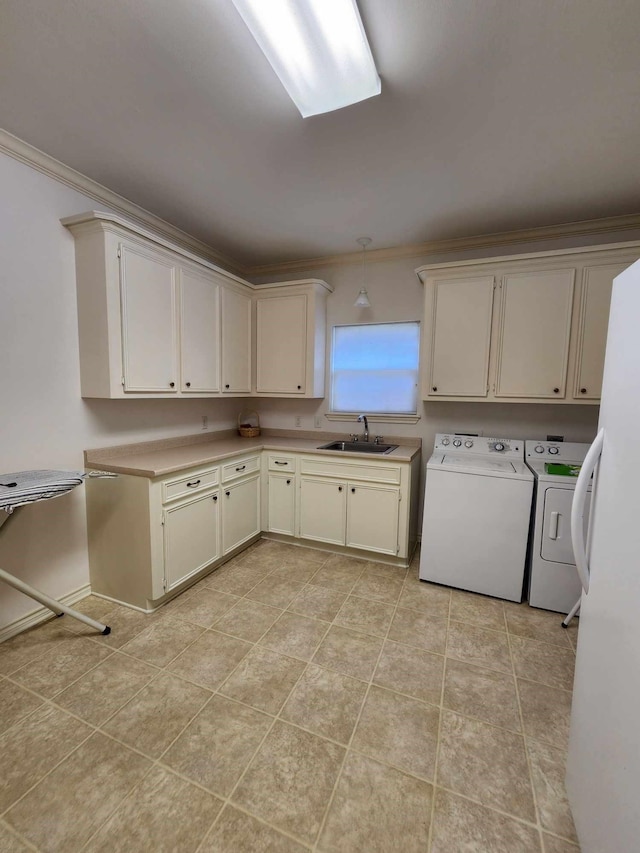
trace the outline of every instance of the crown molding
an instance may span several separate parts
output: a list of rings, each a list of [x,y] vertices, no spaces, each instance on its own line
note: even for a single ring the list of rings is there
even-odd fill
[[[471,250],[492,249],[517,244],[550,240],[601,235],[628,230],[640,230],[640,213],[582,221],[555,225],[466,237],[429,241],[418,244],[378,249],[368,249],[366,254],[367,264],[402,259],[421,257],[437,254],[456,253]],[[279,275],[336,265],[362,264],[362,251],[349,253],[246,267],[242,270],[245,277],[257,277],[265,275]]]
[[[160,236],[212,262],[237,275],[243,275],[243,266],[214,249],[209,245],[192,236],[140,206],[120,195],[6,131],[0,127],[0,151],[84,195],[106,205],[112,210],[125,216],[139,225],[150,229]]]

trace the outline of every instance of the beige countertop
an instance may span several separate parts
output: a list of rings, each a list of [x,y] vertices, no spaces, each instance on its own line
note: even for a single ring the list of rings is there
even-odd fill
[[[397,448],[389,454],[372,455],[354,452],[319,450],[319,446],[334,440],[346,440],[345,434],[321,433],[286,435],[283,430],[266,430],[256,438],[242,438],[233,430],[205,435],[188,436],[114,447],[85,450],[85,467],[118,473],[153,478],[164,476],[179,471],[208,464],[214,464],[239,455],[266,450],[316,453],[333,457],[365,458],[386,461],[408,462],[421,452],[420,439],[403,439],[385,438],[386,443],[398,444]]]

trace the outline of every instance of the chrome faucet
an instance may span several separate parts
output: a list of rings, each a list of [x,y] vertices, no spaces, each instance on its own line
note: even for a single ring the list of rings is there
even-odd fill
[[[365,443],[369,441],[369,437],[368,422],[367,418],[363,413],[357,417],[357,422],[364,422],[364,429],[362,439]]]

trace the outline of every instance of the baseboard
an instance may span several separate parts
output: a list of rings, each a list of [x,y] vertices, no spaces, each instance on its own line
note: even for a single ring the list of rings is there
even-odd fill
[[[42,606],[1,628],[0,629],[0,643],[5,641],[16,635],[55,616],[48,608]],[[91,584],[87,584],[64,596],[60,596],[58,600],[62,603],[68,606],[73,606],[73,604],[91,594]]]

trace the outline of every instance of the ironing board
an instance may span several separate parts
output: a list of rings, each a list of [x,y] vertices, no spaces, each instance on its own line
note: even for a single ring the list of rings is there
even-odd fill
[[[21,508],[31,503],[54,498],[67,493],[82,483],[86,477],[114,477],[118,475],[107,472],[92,472],[41,470],[30,470],[0,475],[0,529]],[[0,579],[50,609],[58,616],[68,615],[92,627],[106,635],[110,633],[111,628],[73,609],[50,597],[0,568]]]

